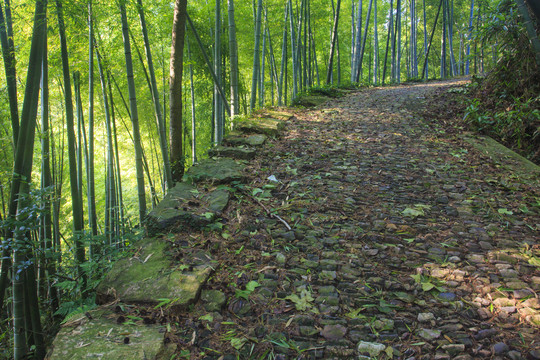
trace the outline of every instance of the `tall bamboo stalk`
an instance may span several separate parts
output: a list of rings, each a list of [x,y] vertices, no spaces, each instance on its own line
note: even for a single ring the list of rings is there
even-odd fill
[[[47,37],[47,32],[43,33],[44,43],[42,66],[41,89],[41,150],[42,154],[41,169],[41,188],[44,193],[43,202],[43,215],[41,223],[42,242],[42,246],[44,253],[50,256],[44,260],[46,261],[45,267],[49,277],[47,284],[51,302],[51,310],[55,313],[59,306],[59,300],[57,288],[53,286],[50,277],[56,273],[56,266],[55,249],[53,241],[51,205],[51,200],[54,193],[52,190],[53,182],[51,168],[51,155],[49,117],[49,98],[48,75],[48,60]]]
[[[183,142],[182,140],[183,132],[182,84],[183,76],[183,62],[184,42],[186,22],[189,18],[187,14],[187,0],[176,0],[175,3],[171,50],[170,75],[170,148],[171,168],[174,181],[181,181],[184,171],[184,163]],[[193,25],[189,19],[192,29],[194,29]]]
[[[357,67],[356,65],[357,72],[355,76],[355,82],[359,82],[360,81],[360,77],[362,70],[362,64],[365,51],[365,46],[366,44],[368,31],[371,12],[372,10],[373,0],[370,0],[366,21],[363,38],[359,56]]]
[[[193,70],[193,64],[191,54],[190,44],[189,41],[186,41],[188,57],[189,62],[190,82],[191,111],[191,136],[192,140],[191,147],[191,152],[192,162],[194,165],[197,161],[197,142],[196,119],[195,92]],[[231,106],[231,111],[234,111],[233,106]]]
[[[146,25],[145,16],[142,0],[137,0],[139,16],[140,20],[148,66],[150,76],[152,97],[153,101],[159,135],[159,141],[163,164],[166,185],[169,190],[174,185],[172,179],[167,140],[165,121],[162,114],[159,91],[158,91],[154,68],[153,59],[150,46],[150,42]]]
[[[13,167],[12,183],[9,208],[9,217],[13,219],[23,213],[24,208],[28,205],[28,196],[33,160],[33,153],[38,102],[39,98],[39,86],[41,78],[41,68],[43,57],[46,27],[46,0],[36,0],[33,31],[24,100],[21,115],[21,126],[18,136]],[[25,314],[24,306],[25,272],[28,251],[25,230],[18,227],[13,230],[13,296],[13,351],[15,360],[23,359],[27,354],[25,330],[25,317],[31,314]],[[26,281],[35,281],[35,278],[30,278]]]
[[[335,15],[334,20],[334,24],[332,34],[332,38],[330,52],[328,69],[327,73],[326,82],[328,84],[330,84],[332,80],[332,76],[333,60],[336,47],[337,34],[339,21],[339,16],[340,10],[341,0],[337,0]]]
[[[0,4],[0,44],[3,56],[9,102],[12,128],[13,146],[15,146],[18,138],[19,126],[19,118],[17,94],[16,72],[15,49],[14,47],[13,36],[9,34],[11,27],[10,5],[9,1],[6,1],[6,16],[5,18]]]
[[[139,209],[139,221],[142,225],[146,215],[146,199],[144,179],[143,158],[143,152],[140,133],[138,112],[135,86],[132,59],[131,49],[125,3],[126,0],[120,0],[120,10],[124,47],[126,66],[126,73],[128,85],[129,98],[131,118],[135,151],[135,159],[138,197]]]
[[[231,118],[240,113],[239,98],[239,80],[238,57],[238,47],[236,33],[236,26],[234,8],[234,0],[228,0],[228,13],[229,35],[229,46],[230,68],[230,81],[231,103]]]
[[[74,131],[74,119],[73,104],[70,75],[70,70],[68,56],[67,44],[64,21],[62,4],[62,0],[56,0],[56,4],[60,39],[64,86],[66,118],[68,149],[68,155],[70,171],[70,184],[72,201],[73,229],[75,249],[75,257],[77,264],[77,271],[82,280],[82,285],[83,292],[86,291],[86,282],[87,276],[83,271],[81,266],[85,261],[85,248],[82,239],[84,225],[82,209],[82,196],[79,188],[77,185],[77,165],[75,147],[76,139]]]
[[[224,129],[223,103],[219,93],[219,87],[222,87],[222,73],[221,60],[222,56],[221,51],[221,27],[222,23],[221,18],[221,0],[216,0],[215,10],[214,47],[214,69],[218,83],[214,85],[214,144],[217,145],[221,143],[223,137]]]
[[[379,45],[378,34],[377,13],[377,0],[375,0],[374,5],[374,68],[373,79],[374,85],[378,85],[379,57]]]
[[[89,88],[88,125],[88,160],[87,177],[88,217],[90,229],[93,236],[98,235],[98,230],[96,208],[95,181],[94,152],[94,87],[94,39],[93,16],[92,0],[88,0],[88,16],[89,38],[89,49],[88,47],[89,60],[88,64],[89,68]]]
[[[280,74],[278,90],[278,105],[281,106],[283,105],[284,87],[284,78],[286,70],[287,64],[287,58],[288,58],[287,54],[288,50],[287,41],[288,31],[287,33],[288,23],[287,25],[289,10],[288,4],[286,4],[285,7],[284,25],[282,41],[282,53]],[[286,78],[285,81],[286,83]]]
[[[256,20],[255,27],[255,41],[253,61],[253,69],[252,82],[250,104],[250,111],[253,111],[255,108],[257,93],[257,88],[259,84],[260,66],[260,41],[261,33],[262,13],[263,9],[262,4],[262,0],[258,0]]]

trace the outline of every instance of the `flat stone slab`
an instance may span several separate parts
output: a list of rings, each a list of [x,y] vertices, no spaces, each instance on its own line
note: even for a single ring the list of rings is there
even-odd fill
[[[540,185],[540,166],[537,165],[508,148],[488,136],[474,135],[476,136],[467,136],[463,139],[480,151],[508,170],[508,172],[517,175],[522,178]]]
[[[264,134],[268,136],[277,137],[284,130],[285,126],[283,121],[271,118],[249,118],[251,119],[243,120],[239,121],[235,126],[236,130],[246,133],[253,133]]]
[[[286,121],[292,119],[294,116],[294,114],[288,113],[289,112],[279,111],[267,110],[263,112],[263,116],[272,118],[280,120],[284,120]]]
[[[165,327],[157,325],[125,324],[118,324],[116,320],[118,316],[107,308],[102,308],[83,314],[77,314],[63,324],[60,331],[56,337],[46,360],[69,360],[92,359],[123,360],[128,359],[139,360],[169,360],[174,353],[176,346],[171,344],[166,345],[164,341]]]
[[[224,139],[224,143],[229,145],[236,146],[243,146],[241,145],[250,146],[260,146],[264,144],[267,139],[267,136],[263,134],[243,134],[237,131],[233,132]]]
[[[230,183],[234,181],[240,181],[244,178],[242,172],[245,167],[232,159],[224,158],[219,159],[206,159],[191,167],[187,172],[184,178],[185,181],[193,183],[204,182],[208,182],[216,184],[223,184]]]
[[[306,95],[308,96],[302,96],[295,100],[293,104],[296,106],[300,106],[307,107],[307,108],[314,107],[324,104],[330,100],[331,100],[331,98],[324,96],[310,95]]]
[[[99,304],[104,304],[117,299],[127,303],[159,303],[161,299],[174,299],[170,306],[183,308],[193,303],[198,299],[201,289],[212,272],[215,265],[207,254],[201,253],[182,257],[182,262],[172,262],[167,253],[168,243],[160,239],[144,239],[133,246],[137,249],[136,256],[119,260],[96,289],[97,296],[95,301]]]
[[[209,150],[208,154],[212,157],[227,157],[235,159],[250,160],[254,158],[257,152],[253,149],[244,148],[240,147],[235,147],[217,146]]]
[[[147,231],[150,235],[154,235],[165,230],[173,232],[176,230],[180,230],[182,226],[201,227],[208,225],[218,215],[224,210],[228,203],[229,199],[229,192],[225,190],[215,190],[205,194],[201,194],[193,185],[186,183],[178,183],[174,188],[169,190],[167,194],[164,198],[148,215],[146,222]]]

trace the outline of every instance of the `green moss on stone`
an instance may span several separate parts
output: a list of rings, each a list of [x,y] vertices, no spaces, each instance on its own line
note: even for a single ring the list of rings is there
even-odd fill
[[[47,357],[50,360],[77,360],[91,358],[113,360],[123,360],[127,359],[134,360],[162,360],[169,359],[174,354],[175,345],[164,345],[164,331],[163,326],[153,325],[117,324],[116,315],[107,308],[100,308],[85,315],[81,314],[71,319],[64,324],[56,338]]]

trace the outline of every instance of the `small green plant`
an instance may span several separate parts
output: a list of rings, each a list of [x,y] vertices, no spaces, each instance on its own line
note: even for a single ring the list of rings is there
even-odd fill
[[[285,296],[285,300],[288,300],[294,303],[296,310],[303,311],[310,309],[313,307],[312,303],[314,299],[311,294],[307,289],[302,289],[299,296],[295,294],[290,295],[286,297]]]
[[[179,301],[179,298],[171,299],[166,298],[162,298],[160,299],[156,299],[160,302],[154,307],[154,309],[163,308],[168,309],[172,307],[176,303]]]
[[[446,290],[440,285],[442,285],[440,281],[431,277],[419,274],[415,274],[417,275],[410,275],[415,281],[416,283],[421,285],[423,291],[428,292],[434,290],[436,290],[440,292],[444,292]]]
[[[252,280],[246,284],[246,286],[245,290],[237,289],[235,291],[235,296],[238,298],[244,298],[242,299],[248,300],[250,295],[252,294],[257,287],[260,287],[260,284],[256,281]]]

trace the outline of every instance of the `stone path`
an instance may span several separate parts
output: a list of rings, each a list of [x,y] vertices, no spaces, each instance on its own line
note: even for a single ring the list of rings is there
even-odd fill
[[[199,302],[188,307],[138,306],[124,310],[116,316],[141,315],[135,326],[145,326],[149,319],[163,326],[167,343],[176,345],[178,358],[213,359],[540,359],[540,169],[529,164],[525,172],[519,159],[457,131],[448,131],[431,120],[425,102],[436,91],[444,91],[461,83],[434,83],[365,90],[334,100],[315,110],[297,111],[294,118],[287,121],[282,136],[271,137],[253,159],[245,162],[244,178],[217,187],[230,193],[229,205],[201,229],[175,226],[177,233],[166,235],[178,267],[192,254],[202,251],[212,259],[213,272],[202,288]]]

